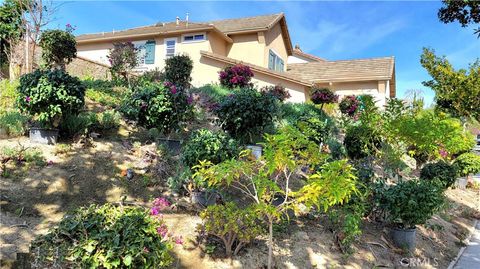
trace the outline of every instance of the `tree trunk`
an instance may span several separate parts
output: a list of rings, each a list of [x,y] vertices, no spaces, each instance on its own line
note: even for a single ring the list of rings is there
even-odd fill
[[[268,269],[272,269],[273,250],[273,221],[270,217],[268,218],[269,222],[269,231],[268,248],[268,263],[267,267]]]

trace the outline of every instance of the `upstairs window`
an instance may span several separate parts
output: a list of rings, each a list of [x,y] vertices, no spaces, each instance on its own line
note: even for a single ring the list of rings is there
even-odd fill
[[[184,35],[183,38],[183,42],[195,42],[202,41],[206,40],[205,34],[193,34],[189,35]]]
[[[284,62],[273,50],[269,50],[269,56],[268,67],[271,71],[272,70],[283,72],[284,70]]]
[[[169,58],[175,55],[176,49],[176,38],[172,38],[174,39],[165,39],[165,46],[166,58]]]

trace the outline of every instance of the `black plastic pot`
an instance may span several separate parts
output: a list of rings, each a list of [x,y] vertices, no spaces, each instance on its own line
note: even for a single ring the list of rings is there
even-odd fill
[[[58,136],[59,131],[56,129],[49,129],[33,127],[29,129],[29,138],[31,142],[43,144],[47,144],[51,145],[56,144]]]
[[[170,152],[172,155],[176,155],[180,154],[181,150],[181,141],[179,140],[169,139],[165,138],[161,138],[158,140],[160,144],[164,145]]]
[[[391,228],[391,236],[393,241],[396,246],[403,249],[407,249],[411,251],[415,251],[416,241],[416,228],[407,229],[397,228],[399,227],[395,227]]]

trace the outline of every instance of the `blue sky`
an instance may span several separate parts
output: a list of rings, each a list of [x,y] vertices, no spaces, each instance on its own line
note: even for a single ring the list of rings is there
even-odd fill
[[[417,2],[397,1],[377,2],[346,1],[341,2],[329,1],[313,1],[305,2],[279,1],[273,2],[257,1],[253,2],[241,1],[196,1],[192,2],[180,1],[173,2],[161,1],[140,2],[136,1],[76,1],[63,3],[52,27],[64,28],[65,23],[69,23],[77,27],[76,34],[118,30],[161,22],[173,21],[177,15],[184,19],[186,13],[190,13],[190,21],[201,21],[259,15],[281,12],[285,13],[293,44],[298,43],[304,51],[332,60],[390,56],[396,56],[397,93],[399,97],[403,97],[411,90],[421,90],[428,104],[434,96],[432,91],[422,86],[421,82],[430,78],[419,63],[419,57],[423,46],[434,48],[439,55],[444,55],[458,68],[466,68],[468,64],[480,56],[480,41],[473,33],[472,27],[462,29],[458,23],[444,24],[437,19],[437,11],[441,5],[440,1],[425,1]]]

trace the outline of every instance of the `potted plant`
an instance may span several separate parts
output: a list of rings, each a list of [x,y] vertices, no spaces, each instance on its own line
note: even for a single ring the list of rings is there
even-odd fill
[[[464,189],[469,181],[472,181],[470,175],[475,174],[480,172],[480,156],[472,152],[467,152],[469,153],[464,153],[457,157],[454,162],[453,165],[457,171],[457,175],[460,177],[457,182],[457,186]]]
[[[422,180],[410,180],[408,181],[402,181],[397,184],[386,189],[383,194],[381,203],[388,213],[387,218],[392,225],[391,230],[391,236],[394,243],[399,247],[413,251],[416,244],[416,226],[424,224],[432,215],[438,211],[444,202],[443,187],[439,182]]]
[[[68,115],[77,115],[84,106],[84,101],[85,87],[78,78],[70,76],[63,70],[55,69],[57,70],[37,70],[31,73],[24,75],[20,79],[20,84],[18,88],[19,95],[17,100],[17,104],[20,110],[32,116],[34,125],[30,130],[30,139],[34,142],[48,144],[55,144],[58,136],[58,127],[64,117]]]

